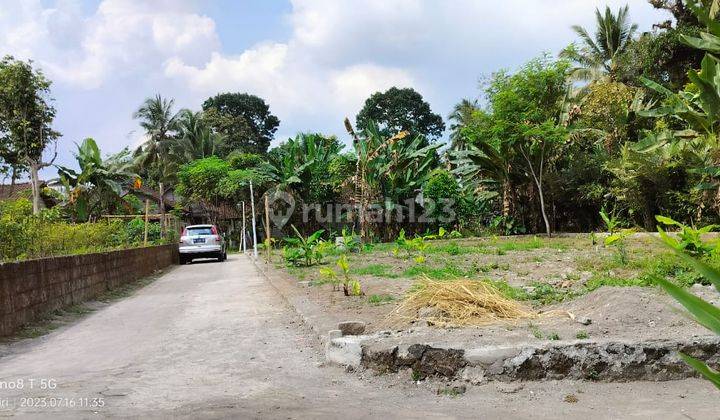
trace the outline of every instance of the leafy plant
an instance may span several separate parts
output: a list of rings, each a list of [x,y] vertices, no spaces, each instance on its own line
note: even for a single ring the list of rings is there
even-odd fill
[[[605,224],[608,231],[608,236],[605,237],[604,243],[606,247],[613,246],[616,248],[618,261],[623,265],[628,264],[628,257],[625,239],[635,232],[631,229],[619,229],[620,223],[615,216],[614,213],[608,214],[603,208],[600,212],[600,216]]]
[[[716,242],[710,243],[702,241],[702,235],[706,234],[716,229],[720,226],[716,225],[709,225],[699,229],[687,226],[668,217],[657,215],[656,220],[660,223],[666,226],[675,226],[680,228],[680,231],[677,233],[679,240],[672,238],[658,225],[658,230],[663,237],[664,241],[678,250],[685,251],[691,254],[700,256],[710,254],[717,246]]]
[[[303,264],[308,267],[316,263],[320,263],[323,257],[321,236],[325,230],[319,230],[307,237],[303,236],[293,224],[291,226],[297,237],[287,237],[283,239],[290,247],[285,247],[284,254],[286,261],[296,265]]]
[[[720,308],[713,305],[689,292],[685,289],[665,279],[658,277],[654,280],[671,296],[686,308],[692,317],[700,324],[720,336]],[[720,292],[720,272],[701,260],[686,253],[684,249],[680,248],[677,241],[669,237],[662,229],[658,228],[662,240],[676,252],[682,259],[690,264],[713,284],[718,292]],[[720,389],[720,372],[710,368],[705,362],[680,352],[680,357],[688,364]]]
[[[341,242],[338,247],[344,252],[358,252],[361,248],[362,243],[357,235],[352,231],[348,231],[347,228],[343,228],[341,234]]]
[[[608,233],[611,235],[615,233],[619,228],[621,224],[620,220],[616,216],[614,211],[608,214],[603,206],[599,213]]]
[[[324,279],[333,284],[333,289],[336,290],[338,285],[342,284],[343,290],[345,296],[360,296],[364,295],[360,282],[352,277],[350,273],[350,266],[346,255],[341,255],[336,262],[336,265],[341,271],[339,276],[334,269],[326,267],[320,269],[320,274]]]

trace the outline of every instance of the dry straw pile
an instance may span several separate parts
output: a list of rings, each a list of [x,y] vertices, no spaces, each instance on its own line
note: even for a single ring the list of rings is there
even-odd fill
[[[496,288],[488,282],[475,280],[463,279],[448,281],[435,281],[426,277],[421,279],[414,290],[405,299],[391,315],[392,318],[408,321],[414,321],[422,318],[432,325],[443,326],[481,326],[503,322],[512,322],[522,319],[537,318],[539,315],[516,301],[507,298]],[[423,312],[427,312],[425,316],[418,316]]]

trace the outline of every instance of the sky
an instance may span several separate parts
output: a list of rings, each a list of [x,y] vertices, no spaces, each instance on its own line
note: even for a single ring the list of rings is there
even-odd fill
[[[159,94],[175,100],[176,108],[199,110],[204,99],[221,92],[246,92],[262,97],[281,121],[274,145],[300,132],[317,132],[346,138],[342,122],[347,115],[353,121],[368,95],[394,86],[415,88],[445,120],[460,98],[482,98],[479,82],[497,69],[513,69],[544,53],[556,54],[576,38],[570,27],[575,24],[594,28],[594,7],[630,5],[630,19],[639,24],[640,31],[651,31],[652,24],[668,19],[670,15],[654,9],[644,0],[505,0],[501,2],[483,0],[79,0],[0,0],[0,53],[31,60],[53,81],[52,92],[57,110],[55,128],[63,134],[58,146],[58,164],[73,166],[75,145],[85,138],[94,137],[105,155],[143,142],[143,133],[132,115],[145,98]],[[56,176],[54,170],[45,170],[44,178]]]

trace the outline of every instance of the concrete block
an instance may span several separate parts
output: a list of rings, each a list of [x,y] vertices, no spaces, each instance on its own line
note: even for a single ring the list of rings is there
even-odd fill
[[[362,339],[356,336],[347,336],[343,337],[337,338],[328,341],[326,345],[326,362],[344,366],[350,366],[356,368],[360,366],[362,358],[362,347],[361,345]]]

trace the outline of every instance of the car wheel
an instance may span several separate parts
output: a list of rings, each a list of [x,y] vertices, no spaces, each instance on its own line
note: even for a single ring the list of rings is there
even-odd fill
[[[185,265],[187,262],[185,257],[181,255],[179,257],[179,264],[181,265]]]

